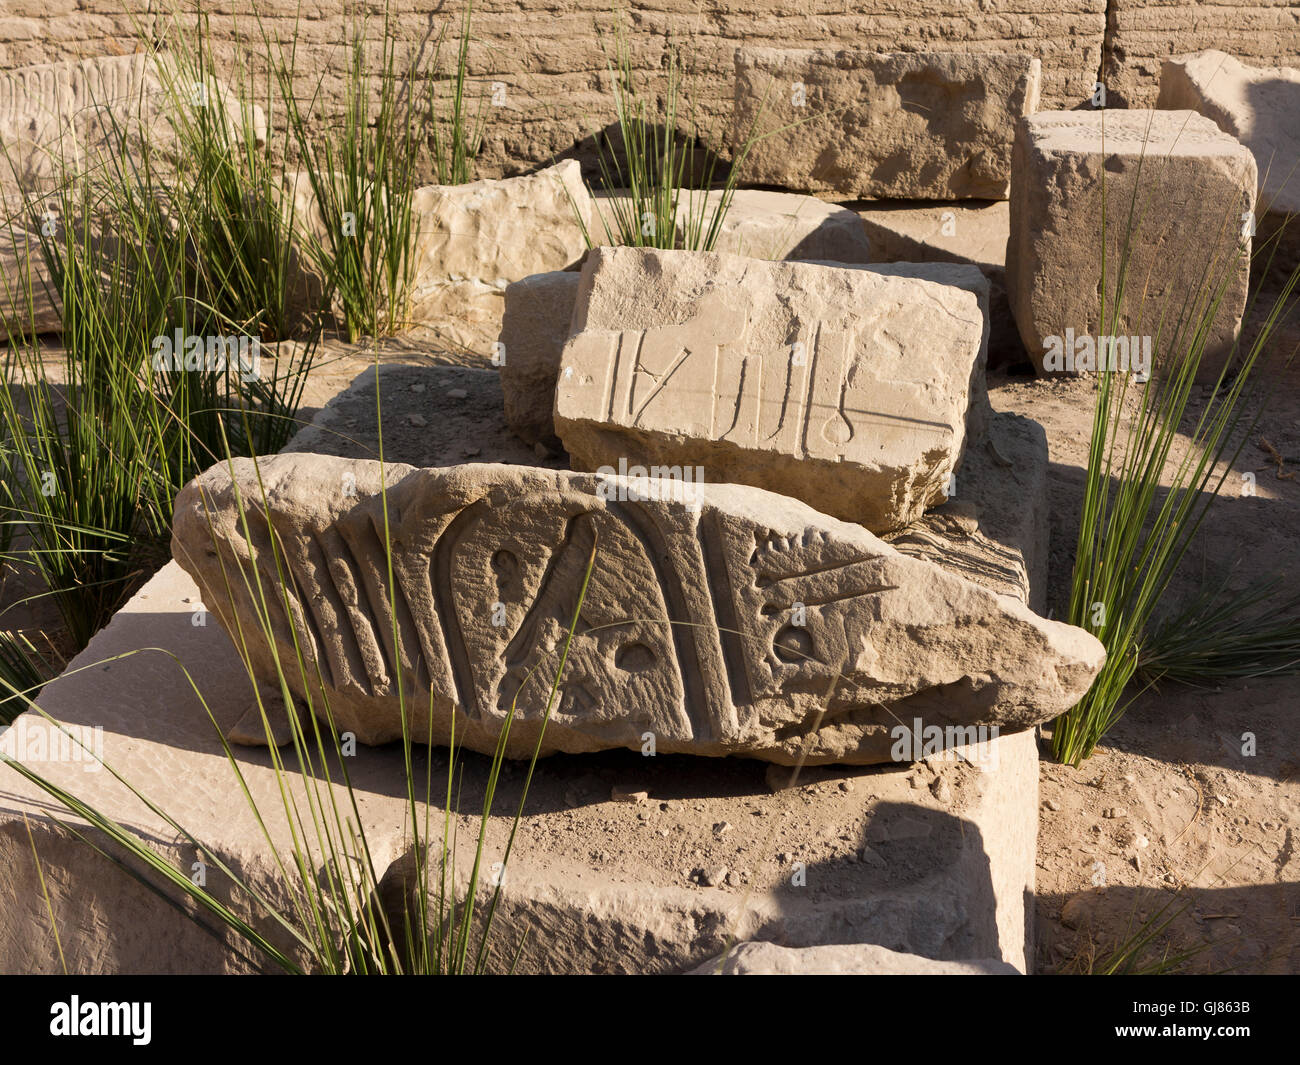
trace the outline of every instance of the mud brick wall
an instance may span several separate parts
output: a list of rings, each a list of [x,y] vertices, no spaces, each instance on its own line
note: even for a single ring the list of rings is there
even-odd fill
[[[1110,0],[1108,7],[1105,80],[1113,102],[1138,107],[1155,106],[1162,60],[1172,56],[1214,48],[1227,52],[1252,66],[1300,66],[1300,0],[1211,0],[1202,3],[1185,0]]]
[[[635,65],[651,78],[661,70],[668,45],[682,45],[691,69],[691,98],[714,135],[705,139],[719,147],[731,109],[733,53],[737,44],[909,51],[1030,52],[1043,61],[1042,108],[1074,107],[1087,98],[1104,67],[1113,102],[1153,103],[1162,56],[1213,46],[1223,47],[1254,63],[1300,63],[1300,0],[1221,0],[1217,3],[1151,0],[808,0],[797,15],[784,0],[631,0],[625,6]],[[478,0],[470,70],[476,79],[506,84],[506,105],[490,126],[479,172],[482,177],[524,171],[571,151],[582,138],[614,120],[606,64],[598,36],[614,28],[609,0]],[[136,50],[139,38],[159,35],[172,10],[194,11],[193,0],[4,0],[0,10],[0,68]],[[321,121],[335,119],[342,110],[348,29],[361,6],[347,0],[304,0],[298,22],[299,0],[212,0],[204,4],[219,60],[234,63],[236,41],[260,52],[263,28],[285,42],[297,39],[300,95],[308,97],[319,87]],[[453,42],[464,0],[391,0],[403,36],[415,42],[446,27]],[[453,59],[454,48],[444,45],[443,66]],[[382,3],[369,4],[372,19],[382,12]]]

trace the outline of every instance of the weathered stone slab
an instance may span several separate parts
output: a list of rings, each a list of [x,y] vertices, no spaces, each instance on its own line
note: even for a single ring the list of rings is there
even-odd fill
[[[989,320],[988,369],[994,369],[1027,361],[1006,294],[1005,261],[1009,224],[1007,201],[970,201],[938,202],[900,201],[860,201],[852,206],[861,219],[872,248],[873,263],[922,262],[950,262],[977,266],[989,282]]]
[[[1040,371],[1070,372],[1075,360],[1064,360],[1064,347],[1101,348],[1104,336],[1137,337],[1135,348],[1159,332],[1163,313],[1165,343],[1192,300],[1206,305],[1223,292],[1206,340],[1199,378],[1214,381],[1229,356],[1245,306],[1249,276],[1249,244],[1242,245],[1243,222],[1254,210],[1257,167],[1249,150],[1201,115],[1188,111],[1101,110],[1040,113],[1023,120],[1017,134],[1006,268],[1009,299],[1027,352]],[[1115,318],[1115,294],[1126,244],[1129,252],[1124,297]],[[1103,234],[1107,266],[1106,322],[1101,322]],[[1103,230],[1103,178],[1108,209]]]
[[[747,181],[847,198],[1003,199],[1007,196],[1016,119],[1038,110],[1040,60],[1029,55],[934,53],[874,53],[820,49],[737,48],[733,144],[741,146],[751,130],[763,138],[753,144],[743,170]]]
[[[295,639],[321,668],[325,687],[295,675],[290,688],[364,743],[384,743],[402,736],[398,684],[421,707],[432,691],[433,719],[412,722],[416,736],[445,744],[454,721],[458,745],[491,752],[512,699],[520,696],[509,756],[527,756],[540,730],[547,688],[592,545],[600,549],[582,613],[584,627],[601,633],[574,641],[560,699],[541,744],[545,753],[642,748],[651,733],[660,752],[751,756],[778,762],[868,764],[897,758],[893,725],[918,720],[1019,731],[1060,714],[1082,696],[1105,656],[1090,634],[1034,615],[1022,603],[895,551],[866,531],[769,492],[736,485],[676,483],[478,463],[441,471],[389,465],[384,471],[398,593],[386,592],[379,463],[287,454],[260,463],[269,511],[249,513],[253,544],[244,539],[229,468],[216,466],[183,490],[177,502],[172,551],[202,587],[204,602],[231,632],[254,613],[255,573],[265,582],[275,574],[269,529],[274,529],[295,579],[286,616],[273,595],[274,646],[242,624],[257,677],[275,677],[275,654],[292,659]],[[238,460],[233,469],[243,500],[261,497],[252,461]],[[834,680],[830,716],[819,713]]]
[[[488,356],[500,330],[506,285],[534,274],[560,270],[579,261],[587,248],[586,233],[597,239],[594,204],[575,161],[569,160],[530,175],[451,186],[427,186],[416,190],[412,206],[419,224],[413,287],[413,322],[435,327],[449,342]]]
[[[1243,144],[1254,154],[1259,178],[1258,201],[1261,212],[1300,213],[1300,69],[1289,67],[1262,68],[1249,66],[1223,51],[1211,50],[1167,60],[1162,65],[1158,109],[1195,111],[1210,119],[1223,131]]]
[[[691,975],[1017,975],[1020,971],[1001,959],[983,959],[964,961],[939,961],[870,944],[850,944],[795,948],[764,942],[746,942],[738,945],[726,953],[692,971]]]
[[[871,262],[872,250],[861,222],[852,210],[807,194],[758,189],[735,189],[712,250],[763,259],[822,260],[849,263]],[[687,248],[689,232],[704,233],[723,193],[720,189],[698,194],[684,189],[678,203],[676,221],[677,246]],[[617,219],[633,209],[627,190],[601,190],[594,194],[598,217],[593,243],[620,246]]]
[[[506,287],[500,339],[500,373],[506,421],[512,430],[529,444],[541,443],[558,445],[553,422],[555,386],[564,345],[568,338],[580,277],[577,271],[554,271],[532,275]]]
[[[677,972],[700,965],[738,940],[769,939],[791,948],[863,942],[937,959],[1002,958],[1021,970],[1034,955],[1024,902],[1033,896],[1038,807],[1036,737],[1025,731],[896,772],[893,767],[804,770],[795,788],[771,793],[761,764],[739,759],[636,758],[632,767],[621,752],[546,762],[535,775],[502,895],[498,956],[513,955],[514,933],[527,928],[519,972]],[[179,819],[204,846],[275,901],[285,897],[281,873],[247,804],[228,800],[241,789],[219,740],[245,712],[251,691],[235,648],[217,623],[193,624],[201,593],[173,562],[147,584],[40,698],[44,709],[72,729],[102,726],[102,757]],[[49,796],[0,767],[0,970],[29,973],[61,970],[31,849],[31,826],[71,972],[245,972],[250,966],[129,876],[53,825]],[[495,425],[502,407],[497,373],[458,367],[387,365],[363,374],[293,443],[361,457],[377,450],[375,379],[384,401],[385,451],[391,461],[453,465],[463,460],[462,436],[392,432],[411,413]],[[977,470],[987,449],[970,447],[958,475],[956,502],[927,516],[921,527],[939,537],[945,530],[930,523],[959,504],[978,511],[980,530],[1000,548],[984,565],[968,564],[977,538],[964,534],[938,557],[974,579],[987,572],[989,587],[1020,595],[1002,551],[1022,551],[1033,605],[1044,593],[1045,508],[1007,505],[1006,499],[1042,500],[1048,459],[1041,427],[995,413],[988,471]],[[408,817],[400,746],[361,747],[348,767],[373,860],[386,885],[396,886],[409,862],[401,836]],[[104,771],[88,772],[84,764],[45,761],[34,767],[146,839],[169,841],[174,831]],[[281,851],[289,844],[267,751],[235,748],[239,770]],[[498,860],[518,801],[520,773],[501,780],[488,835],[488,862]],[[722,860],[743,886],[694,884],[683,873],[679,839],[706,850],[693,864]],[[458,766],[464,805],[482,796],[487,759],[468,755]],[[483,444],[492,461],[528,461],[500,423]],[[770,829],[798,809],[802,839],[794,848],[774,843]],[[177,866],[189,870],[196,854],[185,842],[156,843]],[[653,801],[639,805],[609,801],[612,784],[648,792]],[[478,832],[470,809],[461,805],[462,841]],[[790,884],[795,860],[806,866],[807,887]],[[259,921],[270,939],[288,948],[283,931]],[[736,827],[720,840],[708,829],[723,820]],[[301,804],[302,779],[291,764],[288,778]],[[469,396],[428,407],[450,388]],[[434,762],[434,792],[442,787],[445,761]],[[415,777],[424,780],[423,750],[416,748]],[[0,750],[15,754],[12,737],[0,739]],[[916,546],[902,536],[894,541],[907,554]],[[141,647],[163,648],[167,653],[128,654]],[[169,654],[185,666],[204,703]],[[225,898],[224,877],[208,887]]]
[[[1195,110],[1215,122],[1224,132],[1240,140],[1255,156],[1258,174],[1256,241],[1256,267],[1270,267],[1283,281],[1300,263],[1300,67],[1252,67],[1221,51],[1211,50],[1167,60],[1162,64],[1157,108]]]
[[[871,769],[805,772],[797,789],[771,794],[760,767],[740,760],[639,759],[634,779],[655,801],[638,806],[610,801],[610,781],[629,780],[628,760],[609,756],[547,762],[536,772],[500,902],[493,971],[505,968],[520,932],[527,929],[519,972],[677,972],[699,966],[738,939],[771,939],[791,948],[860,941],[942,960],[999,957],[1022,970],[1029,956],[1025,900],[1033,895],[1037,765],[1034,735],[1028,731],[913,767],[927,785],[914,789],[906,773]],[[95,753],[192,832],[209,864],[208,891],[251,916],[269,940],[301,957],[283,930],[255,910],[216,868],[218,859],[288,913],[289,886],[263,831],[283,856],[291,843],[268,751],[236,747],[237,779],[208,713],[224,728],[240,715],[250,692],[239,657],[220,626],[192,624],[199,590],[174,562],[163,568],[40,698],[43,708],[75,734],[102,727]],[[210,936],[124,871],[54,824],[56,816],[103,842],[42,792],[0,763],[0,968],[9,973],[58,973],[61,968],[39,875],[44,877],[70,973],[222,973],[269,968],[225,937]],[[372,860],[386,887],[399,887],[410,859],[402,748],[361,746],[348,768]],[[190,870],[197,851],[103,768],[29,756],[30,767],[138,834],[178,868]],[[681,873],[675,841],[711,837],[710,824],[732,823],[724,858],[744,887],[696,885]],[[487,759],[461,758],[457,891],[463,893]],[[488,830],[487,862],[498,862],[518,800],[522,774],[506,774]],[[777,844],[771,830],[798,809],[808,844]],[[19,738],[42,726],[30,713],[0,741],[0,752],[20,755]],[[302,809],[308,786],[286,752],[291,793]],[[432,772],[435,804],[447,770],[436,751]],[[791,885],[794,861],[806,865],[806,887]],[[260,825],[241,795],[246,786],[267,823]],[[352,817],[350,796],[336,785],[332,798]],[[428,765],[417,747],[414,774],[422,782]],[[430,824],[440,830],[443,807],[435,805]]]
[[[507,288],[500,340],[506,349],[501,367],[507,422],[524,441],[557,443],[553,420],[555,383],[578,288],[578,274],[572,271],[554,271],[517,281]],[[765,259],[811,260],[863,264],[871,260],[871,249],[860,218],[852,211],[805,195],[756,190],[736,190],[720,229],[715,250]],[[613,224],[612,202],[620,193],[601,193],[597,198],[597,233],[605,233],[603,221]],[[690,205],[679,203],[679,234],[685,235]],[[721,192],[708,193],[704,210],[713,211]]]
[[[774,263],[719,254],[600,248],[586,260],[556,393],[555,425],[577,468],[592,470],[617,463],[704,466],[711,480],[755,485],[803,500],[821,511],[881,531],[905,525],[941,499],[966,440],[967,416],[982,414],[986,284],[975,267],[896,264],[886,268],[841,268],[832,264]],[[965,288],[933,279],[961,276]]]
[[[506,285],[534,274],[561,270],[580,261],[587,248],[584,228],[596,239],[595,205],[575,162],[569,160],[529,175],[450,186],[427,185],[413,191],[412,210],[417,230],[407,325],[432,327],[438,338],[451,347],[489,358],[501,330]],[[303,241],[325,241],[321,210],[305,173],[289,173],[283,181],[285,213],[291,209]],[[324,287],[311,261],[299,251],[292,278],[294,305],[299,314],[314,313]]]
[[[871,261],[871,248],[861,221],[851,210],[805,195],[777,191],[743,189],[734,191],[713,250],[769,260],[820,260],[848,263],[867,263]],[[705,201],[705,210],[710,212],[722,193],[712,191]],[[679,203],[679,215],[688,208]],[[679,220],[679,229],[686,224]]]
[[[186,72],[171,57],[137,53],[23,67],[0,73],[0,188],[13,185],[33,192],[48,189],[69,169],[79,170],[103,152],[115,152],[123,140],[133,145],[146,135],[155,151],[162,153],[175,144],[175,107],[189,92]],[[232,136],[242,131],[238,101],[228,89],[213,80],[207,88],[206,102],[225,118]],[[259,144],[265,142],[266,128],[263,112],[254,106],[250,112]]]

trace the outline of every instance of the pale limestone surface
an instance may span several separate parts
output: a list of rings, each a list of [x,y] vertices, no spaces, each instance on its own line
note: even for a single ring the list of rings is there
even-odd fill
[[[1251,67],[1223,51],[1211,50],[1167,60],[1162,65],[1160,93],[1156,106],[1163,109],[1197,111],[1244,144],[1254,154],[1259,176],[1258,198],[1261,211],[1289,214],[1300,214],[1300,67]]]
[[[891,950],[872,944],[850,944],[795,948],[764,942],[746,942],[738,945],[728,952],[694,970],[690,975],[860,975],[883,976],[918,975],[1018,975],[1020,970],[1000,959],[981,959],[965,961],[941,961]]]
[[[1016,119],[1038,110],[1041,63],[1034,56],[932,52],[877,53],[824,49],[739,48],[736,53],[736,104],[731,141],[738,149],[752,133],[758,136],[743,164],[746,181],[847,198],[1001,199],[1007,196]]]
[[[1040,113],[1021,122],[1016,141],[1006,272],[1009,301],[1028,354],[1040,372],[1052,337],[1147,336],[1155,337],[1165,314],[1164,343],[1170,344],[1173,325],[1197,299],[1205,307],[1222,292],[1221,302],[1208,330],[1199,378],[1213,381],[1229,356],[1245,306],[1249,276],[1249,243],[1242,240],[1243,223],[1255,210],[1256,166],[1250,151],[1207,119],[1191,111],[1102,110]],[[1115,308],[1119,269],[1128,247],[1124,300]],[[1106,320],[1102,322],[1103,233],[1106,262]],[[1103,180],[1107,206],[1103,229]]]
[[[416,190],[412,206],[419,226],[414,269],[412,321],[434,327],[449,343],[488,356],[501,328],[505,286],[534,274],[563,269],[578,262],[587,249],[586,234],[595,235],[594,204],[575,161],[568,160],[526,176],[475,182],[458,186],[427,186]]]
[[[507,751],[523,757],[536,741],[553,672],[593,543],[600,549],[581,617],[593,633],[572,646],[558,704],[545,730],[543,753],[641,748],[651,732],[660,752],[748,756],[779,762],[871,764],[896,757],[894,725],[915,719],[1020,731],[1063,712],[1081,696],[1105,658],[1100,644],[1084,631],[1040,618],[1015,599],[898,552],[869,533],[773,493],[731,484],[686,485],[679,503],[661,482],[474,463],[443,470],[387,465],[382,498],[379,463],[294,453],[260,462],[269,511],[249,513],[252,542],[245,539],[234,494],[251,501],[260,495],[251,460],[211,469],[178,496],[172,551],[203,588],[204,602],[232,633],[253,615],[254,573],[265,583],[275,572],[269,529],[276,530],[295,580],[287,612],[273,604],[273,641],[242,625],[258,676],[268,681],[298,641],[323,674],[289,678],[294,693],[366,743],[384,743],[401,736],[398,684],[421,706],[432,692],[434,721],[413,721],[415,735],[445,744],[454,719],[459,745],[491,752],[516,692],[520,706]],[[386,497],[399,596],[390,602],[379,535]],[[833,680],[832,713],[819,713]]]
[[[506,288],[500,338],[500,374],[506,420],[511,429],[529,444],[545,443],[558,445],[553,420],[555,386],[564,345],[567,340],[580,278],[577,271],[554,271],[533,275],[511,284]]]
[[[704,466],[710,480],[753,485],[800,499],[825,513],[883,532],[906,524],[941,499],[962,452],[969,424],[983,416],[987,285],[977,268],[934,264],[899,264],[873,268],[757,260],[715,253],[600,248],[586,260],[556,389],[555,426],[576,467],[589,470],[626,463]]]

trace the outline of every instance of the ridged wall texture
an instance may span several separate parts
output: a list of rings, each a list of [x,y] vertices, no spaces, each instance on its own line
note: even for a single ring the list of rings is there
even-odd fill
[[[691,96],[717,147],[725,147],[733,95],[736,46],[856,48],[878,51],[1028,52],[1042,60],[1042,109],[1070,109],[1088,99],[1103,69],[1113,105],[1150,106],[1156,99],[1161,58],[1210,47],[1222,48],[1255,65],[1296,65],[1300,60],[1300,0],[1222,0],[1213,4],[1181,0],[813,0],[801,5],[761,0],[631,0],[623,16],[636,67],[651,78],[662,69],[667,47],[681,44],[691,68]],[[607,0],[481,0],[475,5],[471,73],[487,91],[492,81],[505,84],[505,105],[493,114],[477,176],[486,177],[522,172],[570,154],[585,155],[578,142],[615,119],[605,56],[616,21]],[[5,0],[0,17],[0,68],[137,50],[139,39],[160,36],[173,4],[159,0]],[[336,119],[343,107],[346,40],[353,5],[340,0],[301,4],[310,13],[297,22],[299,0],[213,0],[204,4],[219,65],[233,62],[235,40],[260,50],[263,29],[283,41],[297,40],[300,93],[309,97],[320,77],[320,120]],[[442,65],[451,65],[463,0],[390,0],[401,32],[413,40],[432,39],[446,29]]]

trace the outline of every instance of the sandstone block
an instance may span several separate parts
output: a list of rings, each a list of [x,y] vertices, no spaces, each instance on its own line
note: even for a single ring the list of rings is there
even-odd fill
[[[147,141],[155,168],[178,165],[178,107],[187,106],[191,95],[205,100],[226,124],[227,135],[236,142],[245,129],[238,99],[215,78],[203,87],[173,57],[136,54],[34,65],[0,73],[0,337],[10,330],[22,334],[57,331],[61,324],[61,310],[44,288],[50,279],[31,219],[44,213],[42,199],[69,177],[90,172],[124,150],[137,151]],[[252,105],[248,117],[259,146],[266,142],[266,121],[261,109]]]
[[[1005,261],[1009,223],[1008,202],[977,200],[940,202],[894,201],[862,201],[852,206],[866,229],[874,263],[918,262],[947,262],[977,265],[989,283],[989,321],[988,368],[993,369],[1026,361],[1020,336],[1007,299],[1005,276]]]
[[[415,323],[433,326],[450,342],[480,354],[488,355],[500,332],[506,285],[534,274],[560,270],[579,261],[587,248],[585,233],[596,237],[595,207],[575,161],[569,160],[530,175],[451,186],[427,186],[417,190],[412,204],[419,226],[415,258],[412,317]]]
[[[861,221],[850,209],[805,194],[756,189],[735,189],[724,213],[713,250],[764,259],[823,260],[851,263],[871,262],[871,247]],[[719,189],[703,193],[683,192],[677,206],[676,237],[679,248],[697,244],[708,227],[723,194]],[[614,245],[619,243],[617,219],[633,209],[627,190],[601,191],[596,194],[599,243]]]
[[[189,84],[190,73],[171,56],[135,53],[22,67],[0,73],[0,141],[6,157],[0,161],[0,187],[8,185],[32,191],[46,190],[69,169],[77,170],[94,161],[100,153],[116,151],[124,137],[129,145],[147,136],[159,159],[169,158],[166,153],[176,145],[176,110],[194,92],[222,116],[232,137],[238,137],[243,129],[239,102],[229,89],[214,79],[205,87]],[[266,123],[262,109],[252,106],[250,116],[259,146],[266,141]]]
[[[1222,287],[1222,299],[1210,327],[1201,364],[1201,379],[1213,381],[1229,356],[1245,306],[1249,276],[1249,243],[1242,247],[1242,224],[1255,208],[1256,166],[1249,150],[1205,118],[1190,111],[1103,110],[1090,112],[1043,112],[1023,120],[1016,139],[1006,272],[1009,300],[1027,352],[1039,370],[1072,372],[1076,363],[1063,355],[1105,349],[1109,335],[1134,340],[1125,347],[1151,350],[1159,368],[1153,339],[1165,314],[1164,339],[1169,344],[1175,321],[1190,314],[1184,303],[1208,303]],[[1127,247],[1128,261],[1123,300],[1115,307],[1119,268]],[[1106,321],[1101,321],[1102,247],[1106,254]],[[1123,370],[1123,351],[1117,348],[1111,361]],[[1081,369],[1096,369],[1096,362],[1084,361]],[[1103,179],[1107,208],[1103,226]]]
[[[1193,110],[1211,120],[1224,132],[1244,144],[1255,157],[1259,181],[1259,203],[1261,210],[1300,214],[1300,69],[1289,67],[1263,68],[1249,66],[1222,51],[1212,50],[1164,61],[1157,108],[1173,110]]]
[[[203,601],[227,630],[249,641],[253,673],[266,681],[302,646],[309,670],[285,669],[295,695],[368,744],[389,742],[403,735],[398,691],[433,713],[411,715],[414,737],[445,744],[454,720],[458,745],[491,752],[513,700],[518,706],[507,754],[526,757],[541,734],[543,753],[641,748],[650,732],[660,753],[741,754],[780,763],[873,763],[899,758],[897,726],[980,726],[1016,733],[1057,715],[1078,701],[1105,659],[1101,644],[1084,631],[1038,617],[1020,601],[898,552],[862,528],[819,514],[799,502],[746,486],[678,482],[675,490],[644,479],[477,463],[446,469],[383,467],[396,588],[388,586],[379,463],[288,453],[259,463],[266,504],[252,503],[246,540],[235,498],[262,499],[253,460],[213,467],[178,495],[172,553],[202,588]],[[598,554],[554,712],[542,731],[546,697],[592,547]],[[257,582],[276,581],[275,543],[293,579],[284,609],[279,591],[269,596],[272,637],[251,630]]]
[[[702,466],[711,480],[755,485],[803,500],[823,512],[882,531],[905,525],[942,498],[965,445],[968,416],[981,417],[987,285],[976,267],[898,264],[882,268],[844,268],[829,264],[770,262],[720,254],[600,248],[586,261],[556,393],[555,426],[577,468],[648,464]],[[963,287],[934,279],[960,277]]]
[[[1164,61],[1161,71],[1158,108],[1194,110],[1215,122],[1224,132],[1240,140],[1254,155],[1258,173],[1256,248],[1256,266],[1270,265],[1283,281],[1300,263],[1300,67],[1252,67],[1221,51],[1211,50]]]
[[[555,388],[562,351],[568,337],[580,276],[577,271],[554,271],[532,275],[506,287],[500,341],[502,347],[500,373],[506,420],[512,430],[529,444],[558,442],[555,435],[553,417]]]
[[[846,198],[1003,199],[1007,196],[1016,120],[1037,110],[1041,64],[1031,55],[933,53],[876,53],[822,49],[741,48],[737,50],[733,147],[738,151],[751,131],[763,138],[754,143],[744,165],[745,180]]]
[[[713,250],[768,260],[823,260],[847,263],[866,263],[871,261],[871,248],[861,221],[851,210],[804,194],[755,189],[736,189],[722,220]],[[690,201],[685,193],[678,204],[677,223],[679,241],[684,240],[692,215],[702,218],[706,228],[723,193],[715,190]]]
[[[691,975],[1019,975],[1019,971],[1005,960],[991,958],[955,961],[943,961],[891,950],[872,944],[851,944],[793,948],[765,942],[740,943],[725,954],[692,971]]]

